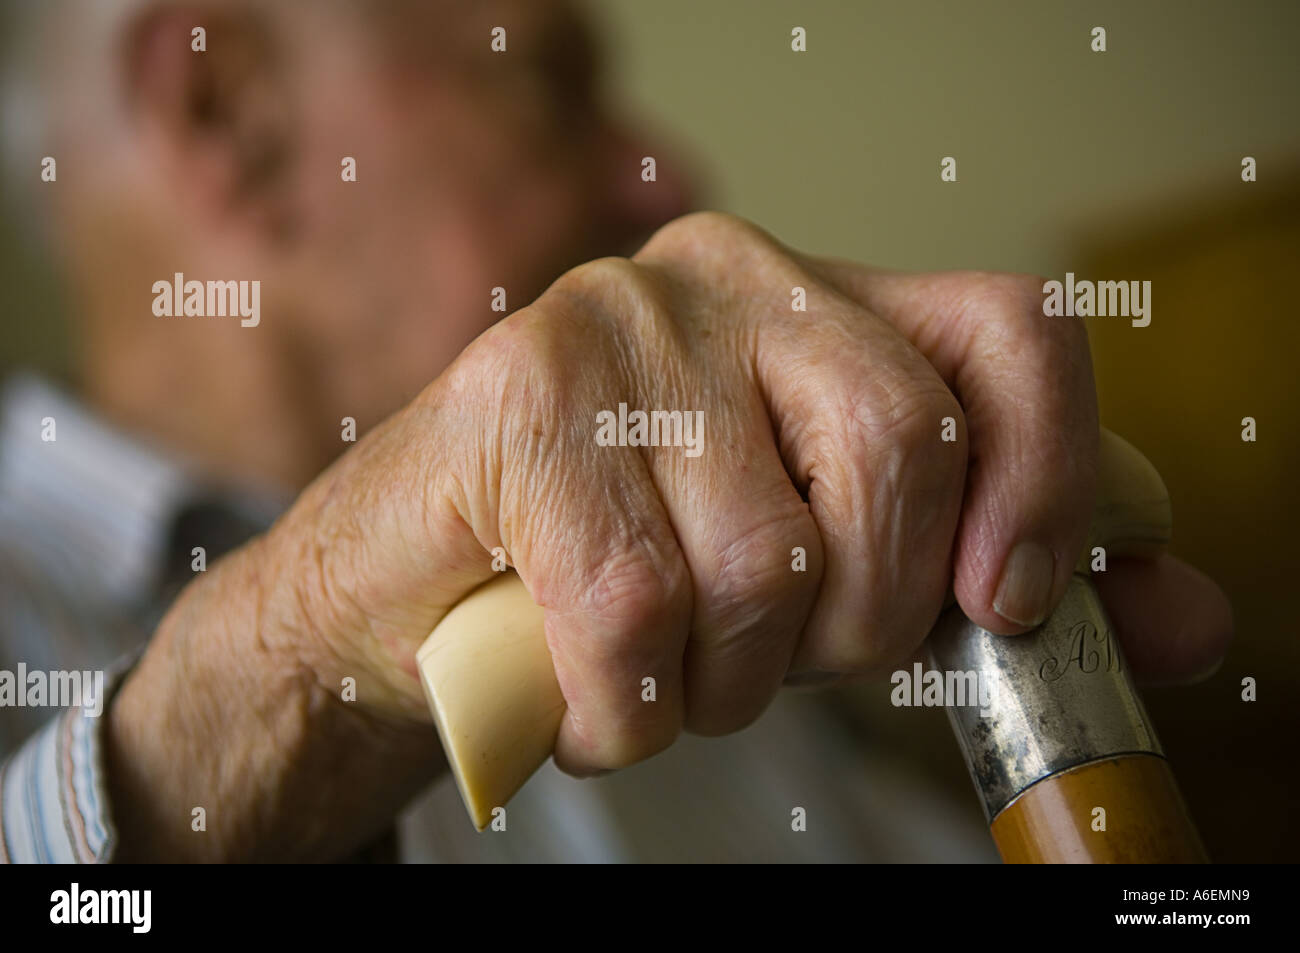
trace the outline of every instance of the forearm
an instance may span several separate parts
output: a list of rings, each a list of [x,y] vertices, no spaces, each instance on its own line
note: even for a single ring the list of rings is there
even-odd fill
[[[277,565],[261,539],[230,556],[188,587],[162,622],[147,652],[108,712],[107,753],[110,793],[118,835],[117,860],[329,860],[346,856],[383,830],[403,804],[444,764],[430,725],[376,717],[356,702],[342,700],[342,685],[325,683],[294,645],[310,635],[270,567]],[[204,808],[206,830],[195,831],[195,808]]]

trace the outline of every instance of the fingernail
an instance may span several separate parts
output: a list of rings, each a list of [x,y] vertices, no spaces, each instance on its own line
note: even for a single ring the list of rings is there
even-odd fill
[[[1055,570],[1055,555],[1038,542],[1022,541],[1012,551],[1006,562],[993,604],[994,609],[1004,618],[1019,625],[1034,626],[1041,624],[1047,616]]]

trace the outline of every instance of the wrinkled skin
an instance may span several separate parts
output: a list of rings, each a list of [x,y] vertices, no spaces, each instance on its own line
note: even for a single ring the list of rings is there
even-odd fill
[[[1021,633],[1061,597],[1083,542],[1094,501],[1098,424],[1087,346],[1081,323],[1043,319],[1039,278],[985,274],[898,275],[799,255],[741,219],[704,212],[667,225],[633,259],[600,259],[566,273],[535,302],[480,337],[442,376],[314,484],[268,543],[291,550],[285,564],[312,567],[292,582],[314,635],[306,649],[313,671],[361,671],[386,688],[379,709],[418,717],[424,706],[412,654],[442,613],[492,573],[489,550],[501,545],[547,616],[547,639],[568,706],[555,757],[576,774],[628,765],[665,748],[682,729],[719,735],[743,728],[761,713],[783,682],[882,672],[909,658],[935,621],[951,582],[964,612],[995,632]],[[705,411],[704,453],[692,459],[679,447],[603,447],[595,442],[596,414],[624,402],[630,407]],[[1014,543],[1036,540],[1055,555],[1049,597],[1014,621],[994,607],[1000,572]],[[1149,671],[1190,675],[1214,663],[1227,629],[1221,609],[1190,639],[1167,623],[1143,636],[1178,641],[1142,656]],[[1135,570],[1176,575],[1175,585],[1210,603],[1221,599],[1211,585],[1161,562]],[[658,705],[642,704],[639,684],[647,674],[657,679]],[[808,312],[790,310],[795,285],[807,290]],[[790,568],[795,546],[807,551],[807,572]],[[946,417],[956,420],[956,441],[939,439]],[[1125,603],[1113,604],[1124,632]]]

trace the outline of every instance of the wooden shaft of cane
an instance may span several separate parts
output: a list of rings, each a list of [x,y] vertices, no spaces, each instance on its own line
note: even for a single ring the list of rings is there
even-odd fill
[[[471,593],[438,624],[416,655],[418,667],[445,752],[473,822],[480,831],[552,753],[565,707],[543,634],[543,615],[515,573],[507,572]],[[1181,844],[1193,855],[1200,848],[1163,759],[1153,754],[1123,754],[1119,757],[1096,760],[1111,767],[1082,766],[1044,778],[1000,808],[992,829],[1007,860],[1157,859],[1180,856]],[[1098,498],[1088,544],[1079,568],[1085,573],[1092,546],[1105,546],[1108,556],[1155,553],[1168,541],[1171,522],[1168,494],[1157,472],[1139,451],[1103,430]],[[1116,838],[1111,849],[1089,857],[1076,841],[1094,849],[1099,842],[1081,837],[1080,818],[1090,819],[1098,784],[1103,786],[1110,816],[1127,831],[1145,830],[1143,817],[1177,818],[1162,839],[1162,848],[1135,858]]]
[[[1025,636],[1009,640],[989,635],[964,619],[940,621],[930,639],[931,658],[939,659],[959,645],[1010,686],[1011,702],[987,724],[977,726],[951,707],[948,714],[991,822],[991,832],[1004,860],[1014,863],[1193,863],[1206,861],[1202,844],[1133,684],[1097,594],[1085,580],[1097,546],[1108,556],[1155,556],[1166,546],[1172,529],[1169,494],[1156,470],[1136,449],[1108,431],[1102,431],[1098,495],[1087,544],[1065,597],[1042,627]],[[986,769],[1002,755],[1010,776],[1022,771],[1025,776],[989,779]],[[1035,735],[1027,747],[1018,738],[998,749],[998,732]]]

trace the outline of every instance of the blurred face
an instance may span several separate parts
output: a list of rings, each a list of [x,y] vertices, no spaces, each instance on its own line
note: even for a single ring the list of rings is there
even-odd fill
[[[504,288],[508,310],[524,306],[567,267],[600,255],[629,253],[651,229],[687,210],[685,190],[671,155],[622,131],[602,103],[597,50],[585,24],[564,3],[504,0],[469,4],[413,3],[367,5],[363,25],[346,16],[322,17],[299,41],[285,72],[293,124],[294,155],[286,182],[292,226],[274,265],[276,306],[294,332],[292,342],[299,365],[322,377],[330,404],[367,427],[408,401],[501,313],[492,311],[494,288]],[[357,182],[340,181],[340,161],[345,155],[357,159]],[[659,181],[641,181],[641,158],[656,156]],[[506,53],[489,47],[494,26],[506,28]]]

